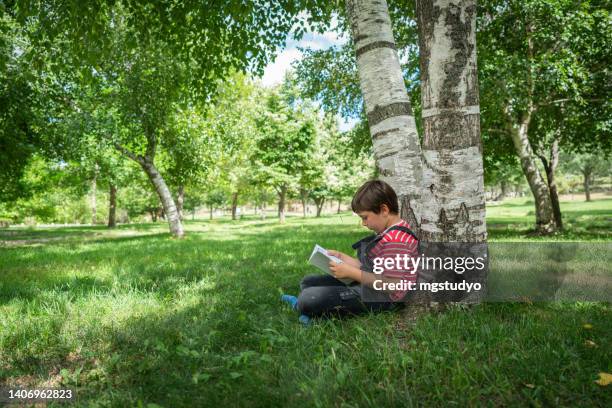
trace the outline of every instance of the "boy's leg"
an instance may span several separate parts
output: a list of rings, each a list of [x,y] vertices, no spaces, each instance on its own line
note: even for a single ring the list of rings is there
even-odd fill
[[[318,274],[316,275],[308,275],[303,278],[300,284],[300,288],[302,291],[307,288],[311,287],[332,286],[346,286],[345,284],[332,276],[327,274]]]
[[[363,302],[363,288],[359,285],[349,287],[333,286],[322,286],[305,288],[300,294],[298,298],[297,307],[301,313],[312,317],[326,315],[335,315],[359,314],[367,312],[379,312],[397,309],[401,304],[391,302],[387,297],[380,293],[375,294],[379,296],[371,296],[368,298],[376,301]]]
[[[311,317],[326,315],[334,315],[359,314],[369,311],[368,307],[362,302],[358,293],[350,288],[344,286],[314,286],[303,289],[298,298],[297,306],[300,313],[307,315]]]

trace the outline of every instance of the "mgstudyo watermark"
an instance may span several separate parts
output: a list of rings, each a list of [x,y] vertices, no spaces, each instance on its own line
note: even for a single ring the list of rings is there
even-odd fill
[[[498,302],[535,301],[612,301],[612,243],[532,242],[496,242],[490,243],[427,243],[416,257],[401,254],[373,259],[376,278],[373,287],[363,288],[364,301],[381,301],[383,292],[396,295],[406,292],[403,301],[410,301],[417,293],[426,294],[428,299],[440,302],[469,300]]]

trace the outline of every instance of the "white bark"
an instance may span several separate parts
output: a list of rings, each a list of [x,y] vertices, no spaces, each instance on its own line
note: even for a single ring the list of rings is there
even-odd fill
[[[423,204],[421,222],[421,233],[424,240],[434,242],[486,242],[485,202],[478,90],[475,25],[476,21],[476,0],[418,0],[417,4],[424,134],[423,149]]]
[[[162,204],[165,215],[168,222],[171,234],[178,238],[182,238],[184,236],[184,232],[177,208],[168,187],[163,178],[153,163],[145,159],[142,165],[145,172],[156,190]]]
[[[346,0],[346,8],[350,23],[355,50],[362,94],[373,144],[374,154],[382,179],[390,184],[396,192],[400,201],[402,217],[418,232],[420,215],[421,167],[421,151],[414,118],[405,86],[393,36],[387,4],[385,0]]]
[[[155,138],[150,137],[147,147],[147,152],[145,156],[135,154],[118,143],[113,144],[117,150],[140,165],[153,185],[159,197],[163,207],[163,212],[169,224],[169,229],[171,234],[180,239],[185,235],[177,207],[173,199],[170,191],[162,176],[159,172],[154,163],[155,149]],[[157,217],[152,217],[155,222]],[[211,210],[211,220],[212,218],[212,208]]]
[[[536,213],[536,232],[543,234],[547,234],[556,231],[556,225],[554,219],[552,203],[550,197],[550,192],[547,184],[543,178],[536,164],[536,157],[528,138],[528,131],[530,115],[528,115],[518,127],[512,125],[510,132],[515,148],[520,160],[522,168],[531,190],[534,197]]]

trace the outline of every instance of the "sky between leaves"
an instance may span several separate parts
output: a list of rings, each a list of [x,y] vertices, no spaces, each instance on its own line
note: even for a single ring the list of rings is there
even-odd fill
[[[281,83],[286,73],[291,67],[292,63],[303,58],[303,53],[297,48],[310,48],[320,50],[343,45],[348,41],[347,35],[341,36],[336,32],[331,30],[323,33],[319,33],[311,31],[307,33],[298,41],[294,39],[290,34],[287,38],[285,47],[277,50],[276,58],[265,67],[264,74],[260,80],[263,86],[267,87],[271,87]],[[338,116],[339,127],[340,131],[346,131],[352,129],[358,120],[352,119],[346,121]],[[330,27],[335,27],[338,22],[334,19]]]

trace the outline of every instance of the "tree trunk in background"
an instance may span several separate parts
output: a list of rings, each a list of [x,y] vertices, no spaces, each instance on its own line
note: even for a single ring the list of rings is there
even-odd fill
[[[238,194],[238,192],[234,192],[232,195],[232,205],[231,209],[232,215],[232,220],[236,220],[237,216],[236,211],[237,213]]]
[[[116,204],[117,186],[110,182],[109,195],[109,205],[108,228],[112,228],[116,227]]]
[[[504,199],[508,194],[508,183],[506,180],[502,180],[500,184],[501,191],[500,192],[493,200],[494,201],[500,201]]]
[[[175,204],[171,194],[163,178],[153,163],[149,160],[145,159],[141,165],[155,189],[159,197],[163,207],[163,212],[168,222],[171,234],[178,238],[182,238],[184,235],[183,227]]]
[[[591,173],[590,171],[584,170],[583,171],[583,184],[585,193],[586,201],[589,202],[591,201],[590,191]]]
[[[303,188],[300,188],[300,197],[303,209],[303,217],[306,218],[307,214],[307,208],[306,208],[309,191]]]
[[[417,0],[417,11],[419,38],[420,63],[424,134],[423,143],[423,205],[421,211],[421,238],[429,242],[486,242],[485,204],[482,149],[480,129],[479,97],[476,54],[476,0]]]
[[[418,235],[419,230],[421,190],[421,149],[410,102],[406,89],[393,36],[387,4],[385,0],[346,0],[346,12],[350,23],[362,93],[375,157],[381,178],[393,187],[399,198],[402,218],[406,220]]]
[[[181,184],[178,188],[176,205],[178,214],[181,221],[184,220],[183,214],[184,198],[184,186]]]
[[[534,153],[527,136],[530,119],[530,113],[518,127],[512,126],[510,132],[515,148],[520,160],[522,169],[534,197],[536,213],[536,232],[540,234],[549,234],[555,232],[556,228],[550,196],[550,191],[537,166]]]
[[[547,179],[547,183],[550,194],[551,204],[552,207],[554,220],[556,225],[559,230],[563,229],[562,215],[561,213],[560,204],[555,177],[555,171],[558,165],[559,155],[558,139],[555,139],[551,147],[550,156],[548,159],[543,155],[539,155],[545,170]]]
[[[266,204],[264,203],[262,203],[261,208],[261,219],[264,220],[266,219]]]
[[[337,214],[339,214],[341,211],[341,200],[338,200]]]
[[[279,223],[284,223],[285,221],[285,204],[287,188],[284,184],[278,193],[279,197],[278,210]]]
[[[99,167],[97,163],[95,163],[94,166],[94,173],[92,181],[92,194],[91,199],[92,221],[92,225],[95,225],[97,221],[97,178],[99,174]]]
[[[528,37],[526,55],[528,64],[525,81],[528,92],[528,96],[525,102],[525,111],[521,116],[520,120],[514,121],[508,107],[503,110],[507,119],[507,126],[517,154],[520,160],[523,172],[527,180],[534,198],[536,214],[536,233],[543,235],[553,233],[557,230],[548,185],[544,180],[536,163],[536,157],[528,138],[528,132],[532,116],[536,109],[533,102],[533,94],[535,87],[533,76],[533,41],[531,36],[534,29],[529,23],[526,27]]]
[[[210,220],[214,219],[213,218],[213,205],[210,205]]]
[[[320,217],[325,202],[325,198],[316,198],[314,199],[316,206],[316,217]]]
[[[154,164],[154,159],[156,150],[157,140],[155,134],[147,134],[147,146],[145,156],[135,154],[118,143],[113,144],[116,149],[129,158],[138,163],[147,175],[154,187],[159,197],[163,207],[163,216],[167,217],[171,234],[178,238],[182,238],[184,234],[183,228],[176,205],[168,188],[166,183]]]

